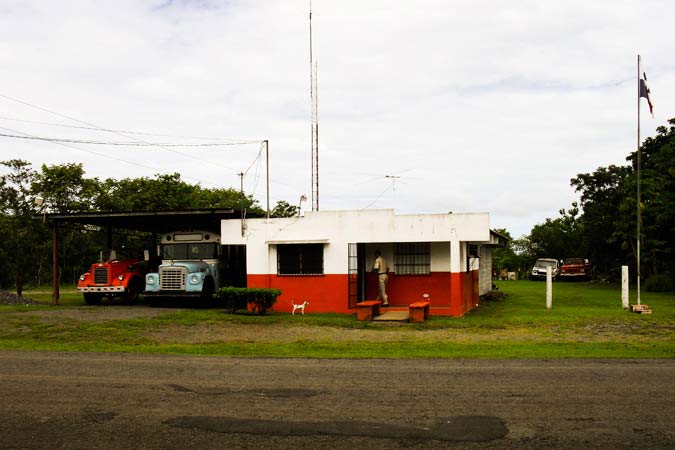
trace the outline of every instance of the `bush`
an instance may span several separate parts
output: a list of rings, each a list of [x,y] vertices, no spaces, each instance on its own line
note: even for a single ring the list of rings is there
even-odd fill
[[[667,275],[663,275],[659,274],[650,276],[645,282],[645,290],[649,292],[669,292],[673,291],[673,280],[671,276]]]
[[[281,295],[281,290],[277,289],[251,288],[225,287],[218,290],[218,299],[230,308],[234,314],[237,309],[250,308],[252,311],[263,314],[276,303],[278,295]]]
[[[489,291],[481,296],[480,297],[480,301],[497,301],[503,299],[505,299],[508,295],[505,293],[501,291],[494,289],[490,291]]]

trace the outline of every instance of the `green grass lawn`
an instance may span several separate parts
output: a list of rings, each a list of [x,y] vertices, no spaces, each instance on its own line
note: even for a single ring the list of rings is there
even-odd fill
[[[650,315],[635,314],[621,309],[620,287],[587,282],[556,282],[553,286],[553,309],[545,308],[545,282],[503,281],[496,285],[507,297],[497,300],[483,301],[479,307],[461,318],[434,317],[422,324],[386,324],[357,321],[355,315],[315,314],[294,317],[287,313],[270,313],[262,317],[243,313],[233,315],[221,309],[198,310],[194,309],[136,307],[129,308],[118,305],[86,306],[74,289],[62,288],[60,305],[0,306],[0,349],[169,353],[238,356],[396,358],[513,358],[617,357],[636,358],[671,358],[675,356],[675,294],[642,293],[642,303],[648,304],[655,312]],[[47,290],[25,292],[26,297],[51,302],[51,293]],[[631,303],[635,303],[635,292],[631,292]]]

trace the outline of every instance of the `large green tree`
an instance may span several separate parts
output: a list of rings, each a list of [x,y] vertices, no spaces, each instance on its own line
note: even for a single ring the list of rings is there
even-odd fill
[[[626,181],[631,173],[630,167],[612,165],[606,168],[601,167],[591,174],[580,174],[575,178],[571,180],[571,184],[581,195],[580,201],[583,213],[580,219],[583,225],[582,243],[583,254],[590,259],[600,272],[607,273],[625,264],[626,252],[631,242],[625,234],[630,229],[625,222],[626,209],[635,203],[626,205],[625,199],[632,194],[626,191],[628,187]]]
[[[32,186],[32,190],[44,198],[44,207],[48,212],[57,213],[86,212],[93,209],[95,201],[100,194],[100,184],[97,178],[86,178],[82,164],[69,163],[61,165],[42,165],[40,173],[36,173]]]
[[[548,218],[542,223],[534,226],[529,235],[516,245],[521,246],[521,252],[530,257],[530,261],[539,258],[550,258],[561,259],[571,257],[584,257],[585,251],[582,244],[583,227],[579,217],[579,208],[577,203],[573,203],[570,209],[561,209],[558,217],[554,219]]]
[[[509,239],[507,242],[505,247],[497,247],[492,250],[492,269],[498,273],[502,270],[505,269],[512,271],[522,272],[526,270],[530,262],[529,256],[519,250],[518,245],[519,241],[513,239],[510,233],[505,229],[496,229],[495,231]]]
[[[253,197],[231,188],[206,188],[184,182],[178,173],[157,175],[150,177],[99,180],[86,177],[82,164],[42,165],[39,171],[35,171],[27,161],[15,159],[2,162],[6,173],[0,177],[0,230],[4,238],[0,242],[0,286],[5,288],[13,284],[20,295],[25,283],[39,284],[51,277],[51,236],[46,224],[35,218],[48,213],[64,213],[119,210],[128,211],[209,208],[244,209],[250,213],[262,216],[265,212]],[[94,261],[106,242],[106,235],[92,228],[75,225],[64,225],[59,231],[60,264],[59,273],[63,282],[74,283],[79,275]],[[113,235],[113,246],[119,250],[124,246],[132,250],[147,237],[121,230]],[[297,215],[297,208],[280,200],[271,212],[274,217],[285,217]],[[35,201],[38,196],[43,200],[39,206]]]
[[[621,264],[634,265],[636,260],[637,220],[637,150],[626,157],[630,165],[601,167],[591,174],[580,174],[570,181],[572,185],[581,195],[583,234],[584,245],[602,270],[606,271],[617,270]],[[640,207],[642,219],[641,233],[642,243],[641,248],[642,274],[645,278],[655,274],[675,274],[675,260],[673,250],[675,243],[675,119],[669,119],[669,127],[661,126],[657,128],[657,135],[644,141],[641,148],[641,200]]]
[[[675,244],[675,118],[669,120],[670,127],[661,126],[657,128],[657,136],[645,139],[641,149],[641,196],[642,236],[643,275],[648,276],[653,274],[668,273],[675,276],[675,260],[673,251]],[[628,158],[633,170],[631,176],[627,181],[628,191],[634,193],[636,189],[637,152],[633,152]],[[624,201],[624,209],[633,210],[632,219],[634,224],[637,209],[634,194]],[[635,236],[634,227],[631,231],[624,228],[625,236]]]
[[[95,208],[102,211],[115,210],[137,211],[142,210],[172,210],[202,208],[230,208],[239,210],[242,206],[248,211],[263,212],[256,200],[232,188],[204,188],[199,185],[192,185],[182,180],[179,173],[172,174],[159,174],[154,177],[126,178],[121,180],[107,179],[101,184],[101,191],[95,203]]]
[[[0,227],[2,239],[0,239],[0,280],[3,286],[14,286],[18,295],[21,295],[25,284],[35,280],[31,280],[32,276],[39,277],[46,265],[47,260],[45,257],[48,239],[48,231],[42,222],[34,220],[33,216],[40,212],[40,206],[35,202],[36,194],[34,184],[37,178],[37,174],[28,162],[22,160],[14,159],[1,162],[8,172],[0,177]]]

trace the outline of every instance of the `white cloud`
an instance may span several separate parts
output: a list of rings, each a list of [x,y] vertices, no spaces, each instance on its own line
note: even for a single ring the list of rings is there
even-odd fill
[[[367,207],[392,207],[404,212],[490,211],[494,227],[506,227],[517,237],[576,199],[568,180],[577,174],[611,164],[621,164],[636,145],[635,54],[642,52],[656,108],[656,121],[643,112],[643,136],[653,135],[656,127],[675,114],[675,65],[671,63],[675,42],[670,36],[675,20],[666,1],[586,2],[421,1],[417,2],[313,0],[314,48],[319,67],[321,209]],[[254,2],[184,1],[53,2],[0,0],[0,93],[101,126],[173,135],[270,140],[271,200],[285,199],[294,204],[302,193],[310,194],[308,25],[306,0]],[[181,172],[186,180],[211,185],[239,187],[237,173],[249,167],[259,151],[258,145],[174,151],[83,146],[79,149],[5,139],[0,141],[2,159],[21,157],[36,165],[81,161],[88,175],[102,177],[152,176],[156,172]],[[0,126],[35,135],[129,140],[122,136],[11,121],[5,118],[75,123],[0,97]],[[264,174],[251,168],[245,187],[264,203]],[[395,196],[385,175],[398,175]],[[145,135],[144,140],[169,140]]]

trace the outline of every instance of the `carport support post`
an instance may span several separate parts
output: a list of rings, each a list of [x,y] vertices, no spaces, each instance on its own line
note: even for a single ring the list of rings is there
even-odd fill
[[[546,306],[548,310],[552,309],[552,269],[549,265],[546,268]]]
[[[52,222],[52,239],[53,243],[52,266],[52,272],[53,276],[52,283],[52,303],[58,306],[60,293],[59,292],[59,285],[58,280],[59,276],[58,263],[59,265],[58,256],[58,229],[57,222]]]
[[[629,270],[627,264],[622,267],[622,306],[625,310],[629,308]]]

